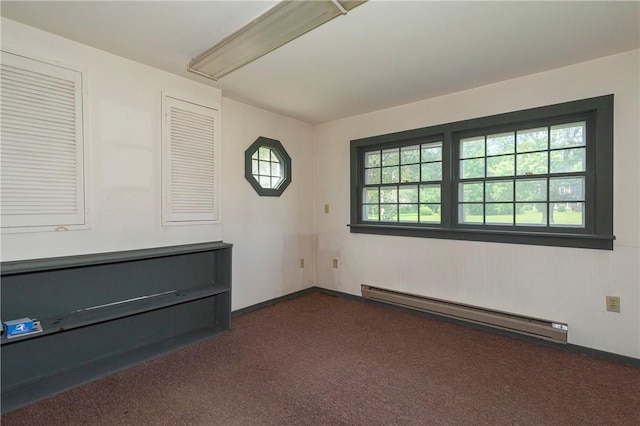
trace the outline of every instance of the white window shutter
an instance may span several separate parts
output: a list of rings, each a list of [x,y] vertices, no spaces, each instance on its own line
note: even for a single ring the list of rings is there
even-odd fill
[[[2,99],[0,114],[1,132],[0,159],[1,173],[0,198],[2,225],[3,230],[22,228],[85,225],[83,98],[82,73],[69,69],[2,51],[0,87]]]
[[[209,223],[218,221],[217,166],[216,131],[218,112],[214,109],[195,104],[171,97],[165,95],[164,104],[163,167],[163,225],[178,224]]]

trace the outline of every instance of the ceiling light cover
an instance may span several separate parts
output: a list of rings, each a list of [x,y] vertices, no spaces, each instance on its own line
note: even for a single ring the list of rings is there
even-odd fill
[[[367,1],[365,0],[326,0],[318,1],[282,1],[272,8],[239,30],[224,39],[219,43],[192,60],[187,67],[189,71],[217,80],[226,75],[270,52],[313,29]]]

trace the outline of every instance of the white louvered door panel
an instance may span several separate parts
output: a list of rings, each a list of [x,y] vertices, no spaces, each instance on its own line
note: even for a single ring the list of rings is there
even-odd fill
[[[179,224],[199,222],[214,222],[218,220],[216,169],[216,140],[217,110],[165,96],[164,175],[164,184],[163,223],[168,224]]]
[[[3,228],[84,225],[85,219],[82,83],[82,73],[2,51],[0,87],[1,101],[0,118],[1,132],[0,157],[1,173],[0,204]]]

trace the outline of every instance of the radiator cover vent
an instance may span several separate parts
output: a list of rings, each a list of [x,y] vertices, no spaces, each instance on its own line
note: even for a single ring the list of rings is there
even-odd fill
[[[457,303],[385,289],[365,285],[361,286],[362,296],[366,299],[375,300],[434,314],[523,334],[562,343],[567,343],[568,327],[566,323],[534,318]]]

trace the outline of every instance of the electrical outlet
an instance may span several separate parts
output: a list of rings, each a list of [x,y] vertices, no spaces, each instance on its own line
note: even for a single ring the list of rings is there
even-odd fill
[[[616,296],[606,296],[606,310],[612,312],[620,313],[620,297]]]
[[[299,266],[300,268],[304,268],[304,259],[302,258],[300,259],[299,260]]]
[[[324,213],[327,214],[329,213],[329,204],[325,204],[324,207]]]
[[[338,259],[333,259],[333,267],[334,269],[338,269]]]

